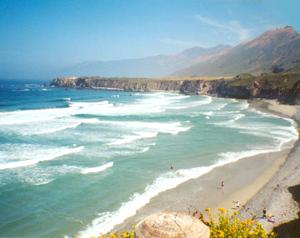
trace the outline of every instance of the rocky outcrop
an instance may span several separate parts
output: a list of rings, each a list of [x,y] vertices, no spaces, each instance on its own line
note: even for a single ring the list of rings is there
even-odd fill
[[[162,212],[160,213],[152,214],[137,224],[135,234],[135,238],[187,238],[185,237],[194,238],[210,238],[210,229],[198,219],[187,214],[175,212]]]
[[[259,76],[253,76],[249,74],[243,74],[236,76],[233,80],[224,82],[217,90],[217,95],[221,97],[229,97],[243,99],[263,98],[268,99],[276,99],[283,103],[292,104],[300,104],[300,73],[290,73],[287,72],[279,74],[263,74]]]
[[[57,78],[52,81],[51,85],[57,87],[85,88],[102,89],[109,89],[139,92],[160,91],[176,91],[185,94],[198,94],[241,99],[263,98],[270,99],[278,99],[281,103],[296,104],[300,104],[300,75],[299,71],[287,71],[289,72],[264,74],[258,76],[254,76],[250,74],[241,74],[231,79],[224,79],[222,78],[213,80],[197,79],[188,79],[184,78],[180,79],[156,79],[134,78],[112,78],[90,77],[80,77],[76,78],[72,77],[61,78]]]

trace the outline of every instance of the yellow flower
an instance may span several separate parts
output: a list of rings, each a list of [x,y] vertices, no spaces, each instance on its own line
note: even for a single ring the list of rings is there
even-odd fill
[[[223,213],[224,214],[227,210],[224,208],[218,208],[219,212]]]

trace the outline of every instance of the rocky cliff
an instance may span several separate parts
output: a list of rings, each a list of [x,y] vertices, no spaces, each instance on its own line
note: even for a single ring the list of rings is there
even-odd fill
[[[71,78],[65,77],[67,78],[57,78],[52,81],[51,86],[60,87],[82,88],[105,89],[110,89],[119,90],[140,92],[161,91],[175,91],[180,92],[186,94],[205,94],[216,95],[218,91],[216,91],[220,84],[224,81],[223,79],[209,80],[203,80],[199,79],[195,80],[181,79],[156,79],[134,78],[111,78],[89,77],[85,77]]]
[[[211,80],[201,79],[156,79],[134,78],[103,78],[99,77],[57,78],[52,81],[51,85],[57,87],[85,88],[104,89],[112,89],[117,90],[146,92],[159,90],[162,91],[175,91],[187,94],[196,94],[209,95],[242,99],[262,98],[271,99],[277,99],[283,103],[294,104],[300,104],[300,73],[296,70],[286,71],[288,72],[264,74],[258,76],[254,76],[250,74],[241,74],[231,79],[223,79],[223,78]]]
[[[263,98],[270,99],[276,99],[283,103],[292,104],[300,104],[300,73],[296,72],[282,72],[284,73],[272,74],[263,74],[259,76],[254,76],[250,74],[243,74],[236,76],[233,80],[227,81],[223,83],[218,87],[217,91],[217,95],[221,97],[229,97],[243,99]]]

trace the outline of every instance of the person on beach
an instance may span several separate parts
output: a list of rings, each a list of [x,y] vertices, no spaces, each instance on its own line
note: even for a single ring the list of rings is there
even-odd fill
[[[224,181],[221,181],[221,187],[223,194],[224,192]]]
[[[235,206],[234,208],[231,209],[235,209],[238,210],[240,207],[240,202],[238,201],[234,201],[232,202],[236,205]]]
[[[275,216],[273,215],[269,215],[267,221],[271,223],[275,223]]]
[[[263,218],[267,218],[267,211],[265,207],[264,206],[262,213],[263,211]]]

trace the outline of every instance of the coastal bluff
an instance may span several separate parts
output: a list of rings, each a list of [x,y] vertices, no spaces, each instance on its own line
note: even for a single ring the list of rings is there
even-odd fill
[[[263,74],[256,76],[249,74],[241,74],[234,77],[226,78],[221,77],[207,78],[193,77],[171,78],[162,78],[158,79],[148,78],[117,78],[95,77],[62,77],[53,79],[50,85],[53,87],[58,87],[84,89],[122,90],[123,91],[137,92],[168,91],[179,92],[184,94],[201,95],[208,95],[220,97],[225,97],[240,99],[251,99],[255,98],[276,99],[282,103],[289,104],[300,104],[300,72],[299,68],[280,73],[275,73]]]
[[[144,78],[115,78],[93,77],[65,77],[61,78],[57,78],[52,81],[51,86],[59,87],[74,88],[106,89],[107,90],[118,90],[134,92],[140,92],[163,91],[170,91],[179,92],[187,94],[216,94],[217,87],[222,83],[224,79],[223,78],[210,80],[178,78],[172,79],[165,78],[160,79]]]

